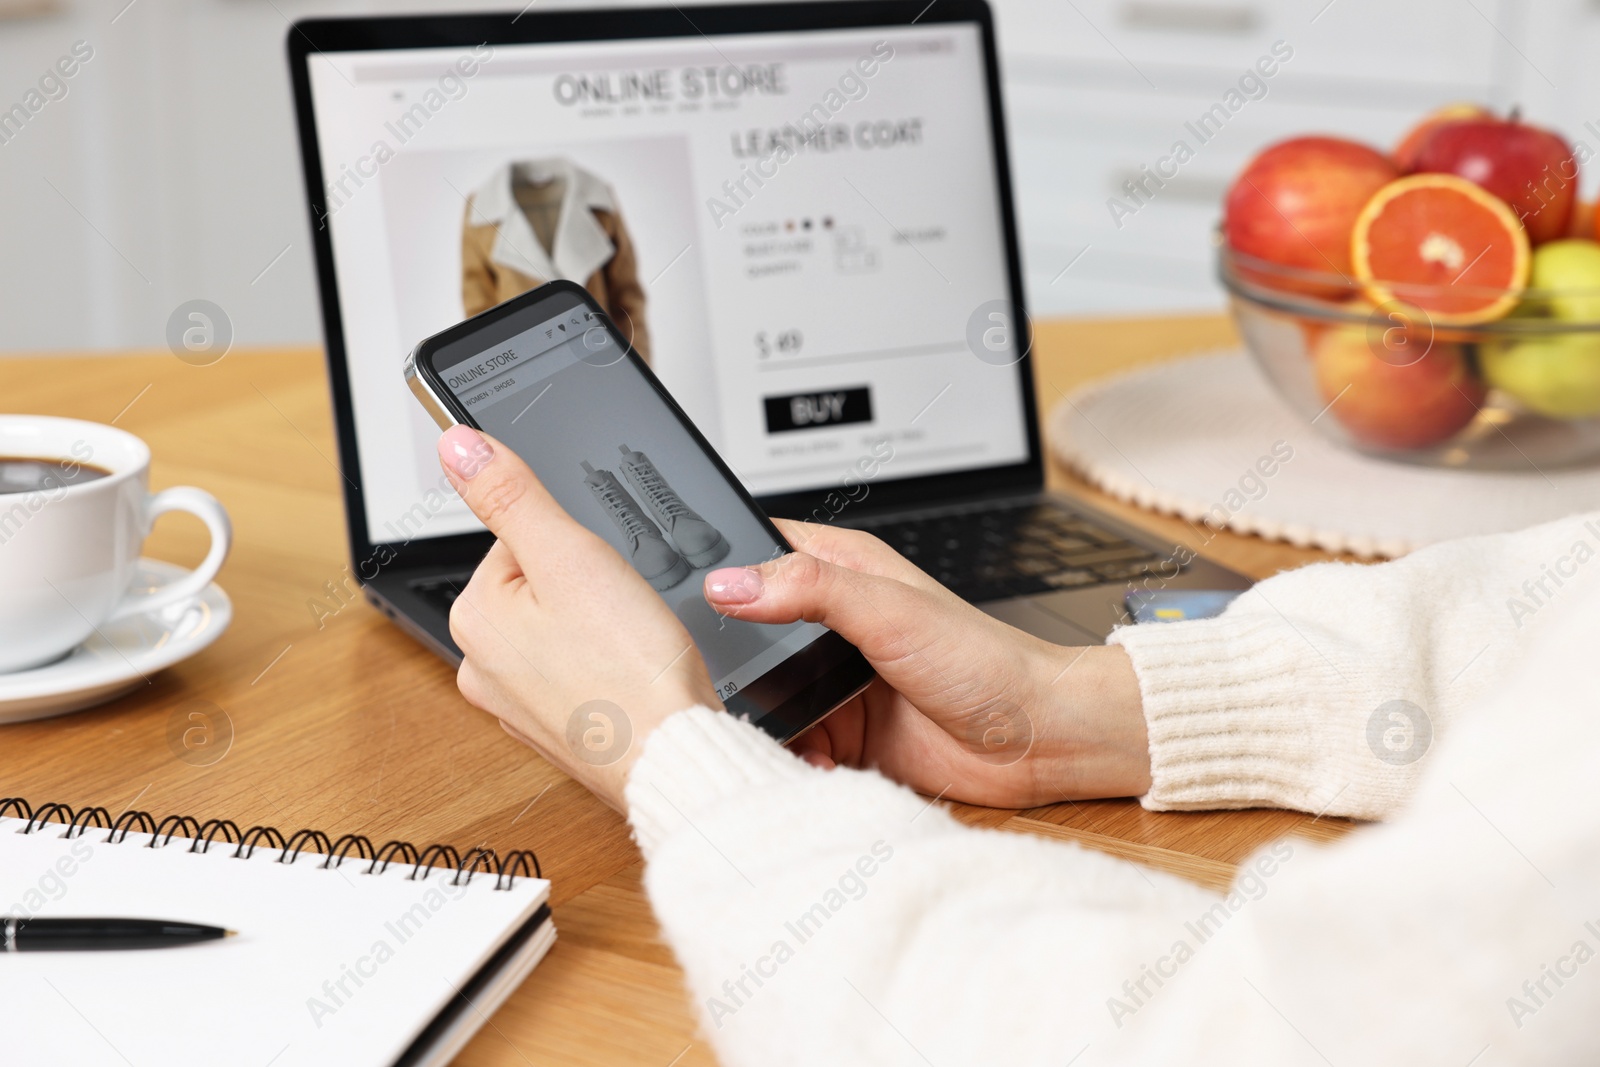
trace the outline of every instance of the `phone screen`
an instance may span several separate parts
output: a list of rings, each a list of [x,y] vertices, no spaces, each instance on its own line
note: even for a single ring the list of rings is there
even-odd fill
[[[727,478],[606,323],[573,294],[559,292],[431,354],[431,367],[475,423],[521,456],[569,515],[610,543],[670,605],[704,656],[719,696],[725,701],[828,632],[819,624],[766,625],[722,617],[705,602],[701,580],[712,568],[760,563],[788,552],[761,516]]]

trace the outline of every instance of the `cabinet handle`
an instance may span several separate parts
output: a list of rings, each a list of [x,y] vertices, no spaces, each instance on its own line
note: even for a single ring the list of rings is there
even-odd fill
[[[1188,32],[1242,34],[1255,29],[1260,22],[1258,9],[1247,5],[1212,5],[1142,0],[1130,0],[1119,6],[1119,21],[1129,29]]]

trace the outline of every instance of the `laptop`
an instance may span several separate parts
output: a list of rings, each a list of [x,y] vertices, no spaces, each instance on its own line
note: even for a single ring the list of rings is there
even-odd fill
[[[1246,588],[1248,580],[1046,490],[991,14],[983,0],[855,0],[751,5],[506,11],[502,14],[320,19],[295,23],[288,44],[315,251],[354,574],[372,603],[441,656],[460,661],[448,633],[448,611],[491,539],[445,481],[434,454],[438,429],[406,390],[401,363],[419,340],[554,277],[588,288],[768,513],[868,529],[989,614],[1053,642],[1096,643],[1123,621],[1130,591]]]

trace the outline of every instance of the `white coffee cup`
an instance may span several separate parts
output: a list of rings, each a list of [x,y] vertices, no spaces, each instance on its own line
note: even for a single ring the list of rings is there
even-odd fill
[[[0,414],[0,456],[42,459],[59,463],[60,478],[46,477],[34,491],[0,493],[0,674],[45,664],[67,653],[108,622],[187,601],[202,592],[219,571],[231,545],[231,526],[226,512],[212,495],[192,487],[171,488],[152,495],[148,488],[149,448],[137,436],[107,425],[54,417]],[[212,544],[196,571],[151,591],[129,591],[143,543],[156,516],[172,511],[186,511],[199,517],[209,529]],[[72,483],[67,476],[83,463],[109,472],[108,476]]]

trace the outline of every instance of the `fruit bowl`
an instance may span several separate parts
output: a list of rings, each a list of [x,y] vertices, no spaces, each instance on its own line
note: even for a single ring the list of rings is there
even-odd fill
[[[1278,265],[1234,250],[1218,237],[1218,268],[1241,337],[1262,371],[1288,403],[1318,433],[1346,447],[1392,461],[1461,469],[1542,472],[1600,461],[1600,288],[1534,288],[1500,291],[1472,288],[1473,302],[1491,306],[1502,298],[1511,312],[1488,322],[1462,323],[1459,316],[1424,312],[1462,300],[1462,287],[1359,283],[1339,274]]]

